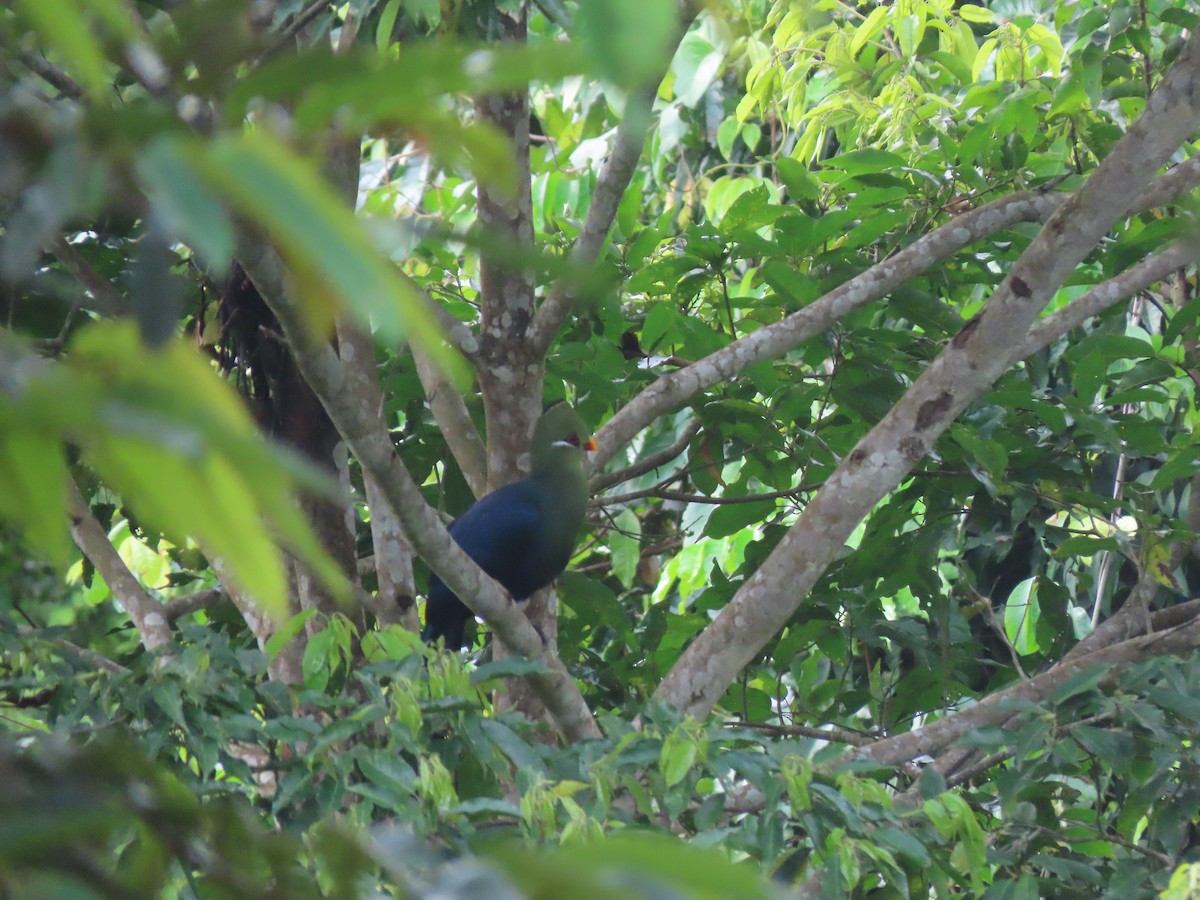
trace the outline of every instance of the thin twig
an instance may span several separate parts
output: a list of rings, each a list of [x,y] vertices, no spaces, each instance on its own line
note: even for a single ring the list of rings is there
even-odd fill
[[[622,469],[613,472],[601,473],[592,478],[590,486],[592,491],[599,491],[639,476],[659,467],[679,456],[692,440],[700,432],[701,422],[697,419],[690,422],[676,441],[666,448],[650,455]]]
[[[17,59],[27,68],[57,89],[61,94],[71,99],[78,100],[83,98],[86,94],[85,89],[69,75],[45,59],[32,52],[24,51],[17,54]]]

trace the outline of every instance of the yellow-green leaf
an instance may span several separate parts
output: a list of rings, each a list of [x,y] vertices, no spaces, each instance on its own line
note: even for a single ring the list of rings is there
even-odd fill
[[[217,187],[240,213],[260,226],[274,240],[287,259],[322,281],[345,309],[373,325],[386,340],[396,341],[406,336],[420,345],[450,375],[462,379],[462,361],[444,345],[440,331],[415,289],[372,243],[366,232],[312,165],[269,135],[262,132],[221,138],[198,150],[193,157],[204,178]],[[329,310],[303,309],[307,321],[321,321]]]

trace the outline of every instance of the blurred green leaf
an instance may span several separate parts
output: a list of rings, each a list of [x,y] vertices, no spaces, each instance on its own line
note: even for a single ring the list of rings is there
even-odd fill
[[[439,328],[411,283],[372,245],[365,232],[314,169],[282,144],[260,132],[221,139],[197,150],[192,160],[206,179],[224,193],[228,202],[274,237],[287,260],[319,280],[347,310],[374,326],[385,340],[396,342],[406,337],[420,344],[447,374],[461,380],[464,372],[459,357],[444,344]],[[329,295],[312,285],[302,290],[296,285],[305,317],[314,333],[323,333],[331,324],[331,309],[319,305]]]
[[[678,29],[677,5],[671,0],[581,0],[576,21],[578,34],[598,75],[624,89],[634,89],[643,85],[648,79],[659,77],[666,67]]]

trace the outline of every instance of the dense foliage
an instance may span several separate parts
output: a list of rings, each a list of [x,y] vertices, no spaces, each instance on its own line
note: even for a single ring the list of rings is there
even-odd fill
[[[691,896],[1200,896],[1200,599],[1199,351],[1193,216],[1200,65],[1196,7],[1172,0],[838,3],[501,0],[18,0],[0,13],[0,895],[17,897]],[[449,553],[441,520],[517,474],[536,412],[561,397],[573,400],[601,443],[586,532],[556,594],[531,603],[539,633],[499,613],[471,567]],[[450,585],[473,585],[485,625],[468,655],[423,648],[415,626],[431,565]]]

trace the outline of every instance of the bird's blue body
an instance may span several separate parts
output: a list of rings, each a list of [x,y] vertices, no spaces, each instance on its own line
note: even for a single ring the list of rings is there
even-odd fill
[[[489,575],[505,587],[515,600],[522,601],[553,581],[569,561],[574,539],[566,545],[548,530],[553,517],[547,514],[547,506],[553,502],[546,487],[532,478],[501,488],[478,501],[453,523],[448,531],[462,549]],[[442,637],[447,647],[457,649],[463,645],[465,626],[472,614],[437,576],[432,575],[429,587],[423,637],[428,643]]]
[[[546,411],[538,422],[531,448],[532,476],[501,488],[472,504],[448,529],[455,541],[486,573],[501,584],[516,601],[522,601],[553,582],[569,562],[587,508],[587,482],[583,467],[584,449],[596,449],[577,414],[570,407],[560,403]],[[424,640],[430,644],[441,638],[450,650],[463,646],[465,626],[472,614],[436,574],[432,575],[427,596]]]

